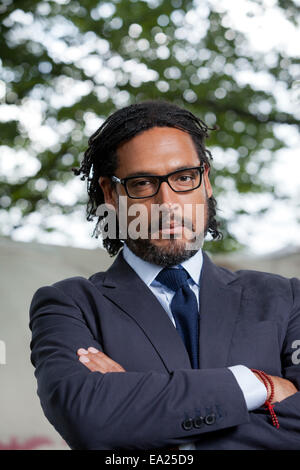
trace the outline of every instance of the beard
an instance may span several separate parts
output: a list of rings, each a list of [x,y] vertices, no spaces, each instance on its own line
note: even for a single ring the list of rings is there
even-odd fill
[[[180,264],[195,255],[203,245],[204,239],[208,230],[208,200],[206,197],[205,206],[205,226],[203,232],[195,235],[195,229],[191,220],[184,220],[184,230],[187,229],[192,230],[194,235],[193,239],[188,242],[171,233],[169,237],[161,247],[151,239],[151,226],[148,227],[148,238],[136,238],[138,239],[127,238],[126,243],[128,247],[135,255],[148,262],[163,267],[171,267]],[[161,230],[164,225],[164,216],[161,214],[157,228],[157,230]],[[176,220],[176,216],[172,218],[172,222],[178,223],[182,223],[182,221]]]
[[[203,246],[202,237],[198,244],[193,242],[194,249],[186,249],[186,242],[180,243],[175,239],[170,239],[168,245],[163,247],[158,246],[151,241],[151,239],[138,239],[137,240],[127,239],[126,243],[128,247],[135,255],[148,262],[164,267],[171,267],[180,264],[195,255],[200,248]]]

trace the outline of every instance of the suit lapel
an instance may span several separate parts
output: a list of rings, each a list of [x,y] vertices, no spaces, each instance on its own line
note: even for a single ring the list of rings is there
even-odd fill
[[[214,265],[207,255],[203,252],[203,265],[200,282],[200,325],[199,348],[199,368],[208,368],[225,367],[227,364],[227,359],[235,324],[240,310],[241,292],[241,287],[232,283],[237,278],[236,274]]]
[[[133,319],[140,327],[158,353],[169,372],[177,368],[187,369],[191,368],[189,357],[184,345],[177,331],[162,306],[151,291],[128,264],[124,259],[122,253],[120,253],[111,267],[107,271],[102,284],[96,282],[96,286],[100,289],[104,296],[109,299]],[[130,346],[130,338],[128,340]]]

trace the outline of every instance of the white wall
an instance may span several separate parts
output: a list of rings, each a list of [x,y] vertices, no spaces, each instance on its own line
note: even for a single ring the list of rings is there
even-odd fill
[[[88,250],[33,243],[26,243],[14,242],[4,238],[0,238],[0,296],[1,300],[0,317],[0,335],[1,345],[5,344],[6,354],[6,364],[0,364],[0,450],[4,448],[67,448],[61,438],[44,417],[36,392],[37,385],[34,375],[34,369],[30,361],[30,344],[31,334],[28,326],[29,320],[29,306],[34,292],[40,287],[68,277],[79,275],[87,277],[96,272],[104,270],[111,264],[112,260],[103,249],[93,250]]]

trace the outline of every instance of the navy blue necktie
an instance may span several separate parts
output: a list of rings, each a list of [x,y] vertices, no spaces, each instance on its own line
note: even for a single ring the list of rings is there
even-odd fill
[[[175,292],[170,307],[176,323],[176,327],[187,349],[193,369],[198,368],[198,306],[196,296],[188,284],[189,275],[184,268],[180,267],[180,269],[168,268],[164,268],[155,279]]]

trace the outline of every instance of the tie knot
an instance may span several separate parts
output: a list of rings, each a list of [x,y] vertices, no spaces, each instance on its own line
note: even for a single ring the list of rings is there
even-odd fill
[[[169,268],[165,268],[157,275],[156,280],[176,292],[179,289],[185,285],[190,276],[189,275],[185,269],[181,267],[180,269]]]

